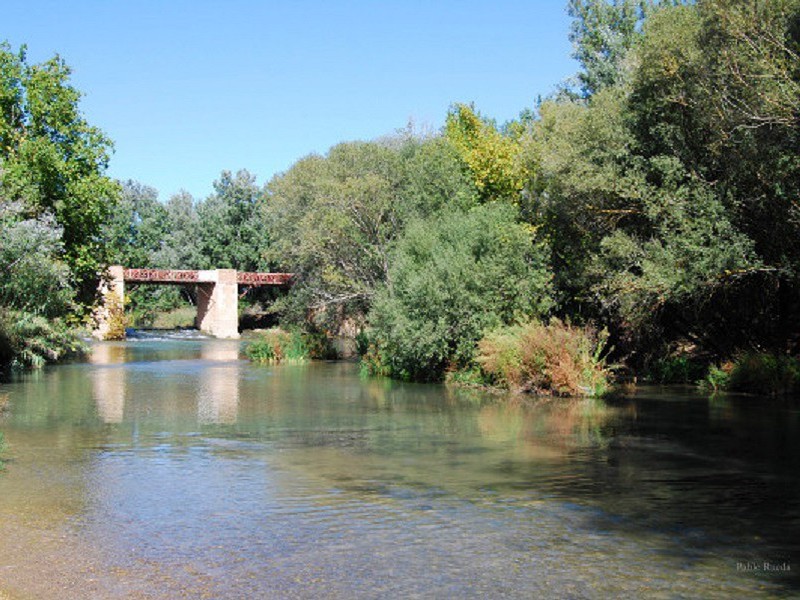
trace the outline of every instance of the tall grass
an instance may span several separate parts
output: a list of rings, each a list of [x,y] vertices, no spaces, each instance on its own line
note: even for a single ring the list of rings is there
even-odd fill
[[[603,356],[608,334],[589,328],[578,327],[553,319],[548,325],[536,322],[499,329],[484,337],[478,344],[478,353],[476,361],[489,382],[515,391],[564,396],[602,396],[609,390],[611,374]]]
[[[301,332],[295,330],[290,332],[279,329],[271,329],[266,331],[259,333],[257,339],[250,343],[245,351],[251,361],[263,363],[299,363],[306,362],[310,355],[309,348]]]

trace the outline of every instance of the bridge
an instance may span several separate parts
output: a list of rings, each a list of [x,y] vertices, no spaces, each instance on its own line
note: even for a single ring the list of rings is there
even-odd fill
[[[104,302],[96,314],[95,338],[106,339],[110,329],[110,318],[115,306],[121,311],[124,304],[125,282],[167,285],[196,285],[197,293],[197,314],[195,320],[195,326],[202,331],[219,338],[238,338],[238,312],[239,286],[285,286],[290,285],[293,273],[281,273],[241,272],[232,269],[196,270],[175,270],[140,268],[127,268],[117,265],[108,268],[108,276],[100,281],[100,291]]]

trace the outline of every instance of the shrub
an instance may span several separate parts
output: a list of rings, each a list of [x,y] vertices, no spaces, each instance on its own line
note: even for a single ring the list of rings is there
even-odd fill
[[[416,380],[441,380],[448,369],[466,366],[472,362],[476,343],[487,330],[531,316],[541,316],[551,307],[550,277],[544,249],[535,245],[529,228],[515,222],[516,210],[506,205],[486,205],[464,212],[445,213],[429,221],[419,221],[411,225],[399,241],[391,259],[387,285],[379,292],[369,318],[373,327],[372,336],[376,349],[372,356],[391,377]]]
[[[800,358],[763,352],[750,352],[740,355],[735,361],[725,363],[720,366],[712,365],[705,378],[701,383],[701,387],[710,392],[725,391],[743,392],[776,396],[800,393]]]
[[[275,363],[283,362],[296,363],[305,362],[309,357],[309,349],[301,333],[297,330],[289,332],[278,329],[272,329],[259,334],[259,338],[248,345],[245,352],[252,362]]]
[[[648,374],[648,379],[661,384],[682,383],[693,383],[702,378],[704,373],[703,364],[687,356],[671,356],[657,360],[650,366]]]
[[[598,333],[594,329],[577,327],[553,319],[548,326],[535,321],[522,325],[500,328],[485,336],[478,344],[477,362],[490,382],[517,391],[566,396],[580,395],[589,396],[601,396],[609,390],[610,370],[603,357],[607,336],[605,331]]]
[[[730,375],[733,368],[733,363],[727,362],[720,365],[710,365],[704,378],[699,381],[698,384],[701,390],[711,394],[715,394],[728,388],[730,380]]]
[[[104,340],[124,340],[126,337],[126,328],[128,324],[124,308],[124,303],[116,294],[107,291],[105,294],[104,307],[107,314],[106,320],[107,330],[103,337]]]
[[[86,348],[77,335],[60,320],[49,321],[43,317],[20,311],[0,309],[0,365],[9,365],[15,368],[39,368],[47,362],[54,362],[87,352]]]

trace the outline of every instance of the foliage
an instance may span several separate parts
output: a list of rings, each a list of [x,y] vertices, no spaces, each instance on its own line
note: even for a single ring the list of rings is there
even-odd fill
[[[642,12],[630,2],[575,1],[571,4],[582,49],[598,60],[583,57],[584,99],[563,97],[543,103],[529,134],[522,138],[522,159],[528,175],[523,194],[530,197],[530,218],[550,244],[560,313],[603,321],[611,327],[617,347],[640,365],[675,341],[686,340],[702,351],[724,359],[743,349],[761,347],[790,350],[800,326],[800,246],[787,241],[800,237],[800,168],[797,120],[800,113],[797,18],[800,13],[798,0],[773,0],[755,5],[711,0],[701,3],[653,2]]]
[[[121,184],[121,192],[119,200],[114,210],[104,224],[103,234],[109,249],[109,262],[135,268],[161,266],[153,263],[152,257],[157,254],[166,243],[171,229],[166,208],[158,199],[158,192],[154,188],[129,180]]]
[[[764,352],[747,352],[737,356],[734,360],[725,362],[720,365],[711,365],[704,379],[700,382],[701,388],[711,393],[722,391],[744,392],[762,395],[781,396],[800,394],[800,357]]]
[[[124,303],[115,292],[106,291],[104,294],[104,300],[101,306],[98,310],[105,311],[105,322],[107,328],[103,337],[104,340],[124,340],[126,336],[126,329],[128,322],[125,313],[125,308]]]
[[[196,307],[185,306],[159,312],[154,315],[153,319],[149,324],[150,327],[157,329],[170,329],[189,328],[195,325]]]
[[[583,69],[577,76],[583,96],[588,97],[604,88],[611,87],[620,81],[624,61],[636,39],[637,27],[642,17],[642,3],[638,0],[569,0],[568,11],[573,20],[569,37],[573,44],[573,57],[579,61]]]
[[[476,361],[491,382],[516,391],[565,396],[587,395],[600,397],[608,391],[611,375],[603,357],[607,336],[606,332],[598,333],[590,328],[578,328],[553,318],[547,326],[535,320],[526,324],[496,329],[479,341]]]
[[[476,341],[489,329],[532,315],[542,315],[551,307],[550,276],[543,251],[534,243],[529,229],[515,222],[516,211],[508,205],[493,204],[474,208],[467,212],[447,212],[432,219],[413,223],[399,241],[393,254],[387,284],[381,289],[370,316],[379,364],[394,377],[418,380],[440,380],[450,366],[465,366],[471,362]]]
[[[687,355],[679,355],[659,358],[650,365],[648,371],[648,380],[661,384],[684,383],[682,384],[696,383],[702,379],[704,372],[704,365],[700,362]]]
[[[199,217],[195,200],[188,192],[182,191],[170,197],[165,207],[169,232],[168,236],[158,251],[150,257],[151,264],[165,268],[178,269],[184,269],[199,268],[207,264],[201,253],[200,240],[202,225]]]
[[[245,351],[251,361],[263,363],[279,363],[283,362],[294,363],[299,363],[307,361],[309,357],[309,349],[303,336],[299,330],[286,331],[278,329],[272,329],[258,334],[258,338],[249,344]]]
[[[74,291],[71,287],[69,269],[59,258],[63,249],[61,238],[62,231],[50,214],[46,213],[34,218],[26,216],[26,211],[20,202],[7,202],[0,199],[0,271],[4,274],[0,280],[0,306],[19,310],[52,318],[66,314],[73,306]]]
[[[360,321],[370,308],[377,288],[387,280],[391,246],[411,219],[428,215],[444,206],[470,206],[474,201],[474,189],[463,175],[456,153],[446,141],[438,138],[420,140],[407,136],[379,142],[339,144],[325,156],[312,155],[297,162],[289,171],[276,177],[269,183],[265,212],[273,245],[271,254],[282,269],[296,274],[286,309],[286,318],[298,323],[305,320],[310,308],[320,325],[333,331],[350,317]]]
[[[730,381],[731,370],[733,369],[733,362],[727,362],[720,365],[710,365],[705,377],[699,381],[699,385],[700,389],[712,394],[714,394],[727,389]]]
[[[15,368],[39,368],[47,362],[53,362],[84,353],[86,349],[84,345],[74,332],[70,330],[59,320],[49,320],[41,316],[15,310],[0,308],[0,365],[10,365]]]
[[[40,64],[28,65],[24,47],[17,53],[6,42],[0,46],[0,164],[2,168],[0,187],[3,197],[23,203],[29,217],[35,219],[51,213],[62,230],[65,262],[85,293],[93,293],[96,274],[104,264],[105,248],[101,236],[101,225],[114,205],[118,194],[117,184],[104,175],[112,145],[103,133],[84,119],[79,108],[80,92],[70,85],[71,70],[58,55]]]
[[[580,96],[587,98],[602,90],[623,84],[635,67],[630,55],[631,51],[640,40],[642,24],[654,12],[663,7],[683,5],[684,0],[568,0],[568,13],[573,18],[569,38],[573,45],[573,56],[581,65],[582,69],[576,77],[580,86]]]
[[[256,178],[246,170],[240,170],[234,175],[228,171],[223,171],[218,180],[214,182],[214,192],[197,206],[197,218],[200,224],[195,242],[200,248],[200,263],[193,268],[230,268],[245,271],[264,271],[268,265],[265,256],[269,243],[262,217],[262,189],[256,185]]]
[[[520,149],[518,135],[505,135],[497,129],[493,123],[481,117],[472,106],[457,103],[450,110],[447,116],[445,132],[447,138],[457,150],[471,177],[482,201],[503,200],[517,202],[525,180],[519,159]]]

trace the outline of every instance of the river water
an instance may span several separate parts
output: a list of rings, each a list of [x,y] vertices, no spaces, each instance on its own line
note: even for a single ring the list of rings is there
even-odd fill
[[[300,366],[258,366],[241,359],[239,342],[191,338],[163,340],[146,336],[125,342],[96,344],[89,362],[53,367],[0,384],[0,397],[8,400],[0,425],[7,441],[5,470],[0,475],[0,597],[23,598],[463,598],[610,597],[719,598],[799,597],[800,591],[800,411],[755,398],[709,400],[690,391],[649,389],[607,404],[575,400],[531,401],[430,385],[359,379],[357,364],[317,363]]]

